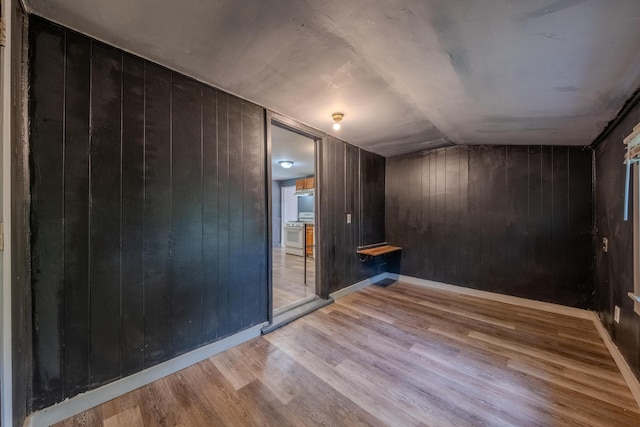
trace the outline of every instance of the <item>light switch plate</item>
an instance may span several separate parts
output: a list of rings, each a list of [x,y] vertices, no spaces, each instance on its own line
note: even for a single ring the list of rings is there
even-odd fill
[[[605,237],[604,236],[602,243],[602,248],[603,252],[608,252],[608,239]]]
[[[351,222],[351,214],[347,214],[346,218],[347,220],[347,224],[350,224]]]
[[[614,321],[617,323],[621,322],[620,321],[620,308],[619,306],[615,306],[614,311]]]

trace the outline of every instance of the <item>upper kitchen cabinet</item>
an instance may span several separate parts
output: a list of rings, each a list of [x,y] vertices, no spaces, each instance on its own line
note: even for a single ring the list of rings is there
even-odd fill
[[[313,189],[315,186],[315,177],[311,177],[309,178],[300,179],[296,180],[296,190]]]
[[[312,177],[304,179],[304,189],[313,189],[315,186],[315,181],[314,177]]]

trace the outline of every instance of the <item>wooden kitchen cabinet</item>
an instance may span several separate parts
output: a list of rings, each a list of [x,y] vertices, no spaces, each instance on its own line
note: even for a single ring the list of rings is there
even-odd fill
[[[314,253],[314,226],[310,225],[306,225],[306,237],[305,241],[306,249],[306,253],[307,257],[313,257]]]
[[[296,190],[313,189],[315,186],[315,179],[316,178],[312,177],[311,178],[307,178],[301,179],[296,180]]]
[[[315,180],[312,176],[311,178],[308,178],[304,179],[304,189],[313,189],[315,186]]]

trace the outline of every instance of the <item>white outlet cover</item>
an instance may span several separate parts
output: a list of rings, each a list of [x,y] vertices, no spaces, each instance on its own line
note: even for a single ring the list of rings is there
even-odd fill
[[[350,224],[351,222],[351,214],[347,214],[347,218],[346,218],[347,220],[347,224]]]
[[[620,321],[620,308],[619,306],[615,306],[614,313],[614,321],[617,323],[621,322]]]

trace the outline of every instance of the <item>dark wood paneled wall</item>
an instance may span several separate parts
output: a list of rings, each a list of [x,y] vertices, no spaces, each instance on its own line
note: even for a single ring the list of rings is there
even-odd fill
[[[13,2],[11,34],[11,70],[11,94],[12,104],[11,141],[11,271],[11,290],[12,372],[13,426],[17,427],[22,426],[27,415],[31,412],[32,332],[30,271],[29,264],[30,255],[29,234],[29,167],[28,158],[27,105],[26,97],[28,68],[27,63],[28,56],[26,47],[28,19],[19,2]]]
[[[338,290],[384,271],[379,259],[369,259],[362,262],[356,252],[358,246],[381,242],[384,238],[385,221],[384,206],[385,159],[329,136],[323,140],[320,150],[321,186],[320,206],[322,223],[320,224],[321,242],[321,278],[323,298]],[[351,223],[347,223],[347,214],[351,214]]]
[[[625,152],[623,139],[631,133],[634,126],[640,122],[640,104],[635,106],[595,149],[596,169],[596,232],[594,243],[596,266],[596,283],[595,306],[602,322],[607,328],[613,339],[636,376],[640,379],[640,317],[634,311],[633,301],[626,295],[634,290],[633,231],[633,205],[631,201],[629,221],[625,222],[623,218],[625,175],[625,168],[622,162]],[[620,323],[616,324],[613,319],[615,305],[621,308]],[[602,240],[605,236],[608,240],[608,253],[602,251]],[[630,196],[637,191],[631,182]]]
[[[593,289],[592,212],[592,153],[591,149],[541,146],[472,146],[446,148],[387,159],[386,192],[386,241],[402,247],[401,274],[489,291],[579,307],[590,307]]]
[[[360,150],[360,173],[361,203],[362,217],[361,226],[360,245],[368,245],[378,243],[384,241],[385,237],[385,201],[384,197],[385,179],[385,167],[386,161],[384,157],[368,152],[364,150]]]
[[[189,78],[35,17],[30,26],[31,203],[34,373],[34,409],[41,408],[151,366],[267,320],[265,161],[264,109],[204,85]]]

